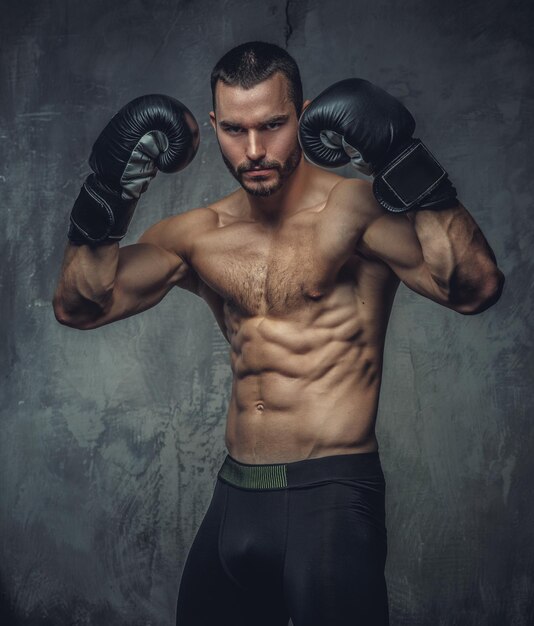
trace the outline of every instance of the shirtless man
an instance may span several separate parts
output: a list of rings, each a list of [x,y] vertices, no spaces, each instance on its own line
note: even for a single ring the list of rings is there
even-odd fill
[[[212,74],[213,110],[210,115],[224,161],[241,188],[212,204],[170,217],[149,228],[135,245],[119,247],[137,199],[157,170],[180,170],[195,156],[198,129],[192,115],[176,101],[141,101],[117,115],[96,142],[90,163],[97,175],[88,180],[73,209],[68,244],[53,306],[59,322],[80,329],[92,329],[143,311],[159,302],[173,286],[182,287],[205,299],[229,344],[233,381],[225,439],[228,454],[218,475],[213,498],[188,555],[178,595],[178,626],[286,626],[290,616],[295,626],[387,625],[388,606],[384,572],[386,553],[385,488],[375,431],[386,327],[399,280],[418,293],[462,314],[480,313],[499,299],[504,280],[484,236],[455,193],[444,172],[412,138],[413,119],[400,102],[364,81],[344,81],[311,102],[303,100],[298,67],[285,51],[268,43],[252,42],[233,49],[220,60]],[[350,160],[361,170],[376,174],[374,187],[367,181],[345,178],[311,164],[334,165]],[[151,122],[127,134],[141,110],[149,120],[160,106],[168,126]],[[378,175],[384,165],[393,175]]]

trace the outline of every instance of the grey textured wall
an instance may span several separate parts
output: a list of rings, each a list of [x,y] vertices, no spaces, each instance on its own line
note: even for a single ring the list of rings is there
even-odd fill
[[[223,435],[230,380],[226,346],[204,303],[187,292],[173,292],[153,310],[86,334],[57,325],[50,303],[64,247],[68,213],[87,169],[86,160],[94,138],[117,109],[138,94],[161,91],[184,100],[201,122],[202,144],[198,157],[184,174],[158,177],[141,201],[126,244],[161,217],[207,203],[233,188],[208,125],[210,69],[223,52],[240,42],[258,38],[285,45],[301,65],[306,95],[311,98],[330,83],[350,75],[371,79],[402,99],[418,119],[418,131],[449,170],[463,200],[485,232],[508,279],[500,303],[480,316],[463,317],[400,288],[390,325],[378,431],[388,487],[389,554],[387,572],[393,625],[525,625],[534,623],[534,537],[532,381],[532,302],[534,233],[531,225],[533,156],[526,137],[533,124],[533,10],[526,1],[478,0],[473,2],[297,0],[242,3],[237,0],[163,1],[45,0],[13,3],[1,0],[0,205],[2,209],[1,326],[2,389],[0,455],[0,580],[2,625],[173,625],[178,583],[188,549],[209,501],[216,472],[225,454]]]

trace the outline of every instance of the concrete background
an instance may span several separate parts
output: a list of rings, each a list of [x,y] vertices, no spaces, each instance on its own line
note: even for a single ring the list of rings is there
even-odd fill
[[[533,157],[526,138],[533,125],[533,8],[528,1],[480,0],[459,2],[362,0],[179,1],[39,0],[14,3],[2,0],[0,82],[1,315],[0,562],[1,623],[10,626],[116,625],[159,626],[174,624],[177,589],[185,557],[209,501],[217,470],[225,454],[223,432],[230,381],[228,349],[205,303],[187,292],[174,291],[153,310],[87,334],[57,325],[50,303],[63,252],[69,212],[88,167],[86,159],[96,135],[121,105],[143,93],[164,92],[184,100],[201,124],[202,146],[196,159],[185,174],[157,177],[143,198],[125,243],[132,243],[153,221],[204,204],[235,188],[207,122],[210,108],[209,71],[224,51],[245,40],[264,39],[286,46],[300,64],[306,95],[311,98],[330,83],[349,76],[367,77],[401,98],[418,119],[418,131],[447,168],[463,199],[491,243],[508,281],[501,302],[480,316],[463,317],[400,287],[390,325],[378,431],[388,488],[389,553],[387,570],[392,625],[525,625],[534,623],[534,563],[532,304],[534,231],[531,226]]]

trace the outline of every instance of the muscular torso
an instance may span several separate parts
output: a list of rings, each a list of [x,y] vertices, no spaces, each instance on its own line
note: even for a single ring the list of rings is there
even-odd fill
[[[195,291],[208,302],[229,342],[233,382],[227,419],[226,445],[232,457],[247,463],[286,462],[335,454],[377,450],[374,431],[381,377],[383,348],[387,323],[398,280],[384,263],[370,260],[358,253],[353,237],[345,235],[350,229],[344,221],[343,208],[330,201],[330,191],[342,178],[325,173],[310,206],[304,206],[275,226],[262,224],[243,216],[240,191],[211,206],[217,218],[212,226],[195,239],[188,261],[196,276]]]

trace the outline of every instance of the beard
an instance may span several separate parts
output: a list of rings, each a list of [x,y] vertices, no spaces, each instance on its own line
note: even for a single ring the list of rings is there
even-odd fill
[[[253,196],[264,197],[270,196],[282,188],[285,183],[298,166],[302,153],[299,143],[297,143],[293,150],[289,155],[285,162],[263,160],[255,162],[250,161],[241,164],[235,168],[221,150],[221,155],[223,160],[229,171],[245,191]],[[253,169],[272,169],[277,175],[276,180],[267,182],[264,177],[258,176],[256,180],[252,181],[248,181],[244,178],[244,174]]]

